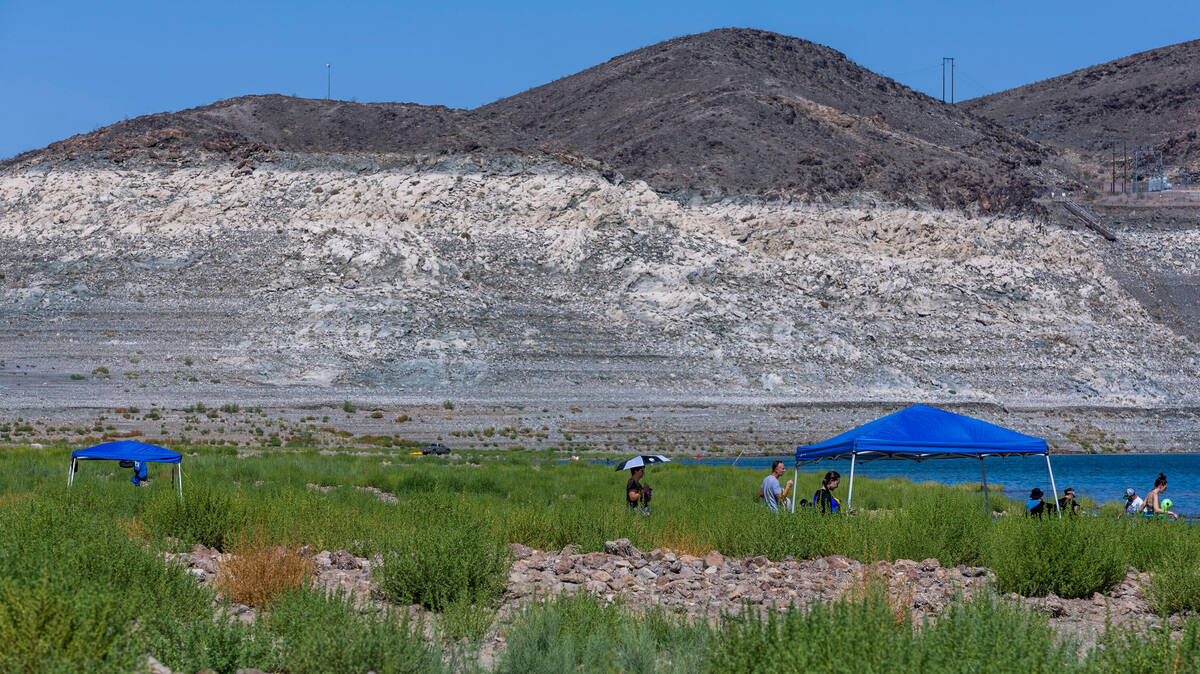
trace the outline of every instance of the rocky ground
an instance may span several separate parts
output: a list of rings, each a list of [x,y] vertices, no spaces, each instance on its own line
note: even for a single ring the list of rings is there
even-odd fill
[[[747,610],[780,611],[836,600],[848,593],[862,592],[872,581],[886,585],[892,609],[907,613],[917,624],[937,616],[953,601],[991,590],[993,576],[983,567],[942,567],[936,559],[878,562],[866,565],[840,555],[808,560],[727,557],[716,551],[699,556],[665,550],[639,551],[626,539],[607,542],[603,552],[580,553],[572,546],[556,551],[541,551],[515,544],[506,593],[489,636],[488,657],[504,649],[504,624],[527,602],[558,594],[586,593],[607,602],[620,600],[636,608],[660,608],[690,620],[715,620]],[[1007,597],[1043,612],[1060,633],[1080,639],[1085,646],[1094,645],[1105,629],[1158,625],[1162,618],[1152,610],[1143,593],[1150,576],[1132,569],[1114,590],[1085,599]],[[345,551],[313,553],[318,586],[347,592],[372,611],[384,605],[374,591],[370,568],[379,561],[356,557]],[[216,580],[223,553],[197,545],[192,552],[167,556],[170,562],[184,564],[199,583],[210,584]],[[233,616],[246,623],[256,619],[256,609],[236,604]]]

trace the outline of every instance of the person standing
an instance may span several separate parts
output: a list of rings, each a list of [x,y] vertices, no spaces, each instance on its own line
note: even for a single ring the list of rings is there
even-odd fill
[[[816,511],[820,514],[840,514],[841,510],[840,501],[831,493],[840,485],[840,473],[831,470],[827,472],[822,480],[822,486],[814,493],[813,500],[813,505]],[[853,509],[851,509],[849,514],[854,514]]]
[[[631,477],[627,484],[625,489],[627,506],[631,511],[640,512],[644,514],[649,514],[650,488],[642,485],[641,481],[644,476],[645,471],[644,467],[640,466],[631,469]]]
[[[1179,519],[1178,514],[1161,507],[1160,501],[1160,497],[1167,487],[1167,479],[1163,473],[1159,473],[1155,481],[1154,486],[1147,495],[1142,505],[1138,510],[1142,511],[1148,516],[1152,516],[1157,515],[1161,516],[1168,515],[1174,519]]]
[[[1132,488],[1127,488],[1125,491],[1126,504],[1124,513],[1118,516],[1118,519],[1125,516],[1134,517],[1140,511],[1144,504],[1144,500],[1136,495],[1136,491]]]
[[[794,484],[792,480],[788,480],[785,486],[781,486],[779,479],[785,472],[784,461],[777,460],[772,463],[771,473],[763,479],[761,488],[762,496],[768,508],[773,512],[779,513],[781,502],[786,509],[787,498],[790,494]]]

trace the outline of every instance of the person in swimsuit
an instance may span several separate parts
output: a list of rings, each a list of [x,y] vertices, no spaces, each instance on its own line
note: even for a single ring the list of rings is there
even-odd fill
[[[1147,517],[1160,516],[1169,516],[1173,519],[1178,519],[1179,515],[1162,507],[1160,501],[1160,497],[1167,487],[1167,479],[1163,473],[1159,473],[1158,477],[1156,478],[1154,486],[1147,495],[1140,509]]]

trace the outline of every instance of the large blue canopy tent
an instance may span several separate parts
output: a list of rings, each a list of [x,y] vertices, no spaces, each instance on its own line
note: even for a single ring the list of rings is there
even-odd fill
[[[980,461],[986,503],[990,514],[984,458],[991,457],[1045,455],[1056,506],[1058,498],[1046,441],[976,419],[924,405],[914,405],[816,444],[796,447],[796,481],[800,465],[835,459],[849,459],[851,463],[847,510],[852,502],[855,463],[882,460],[909,460],[919,462],[931,459],[954,458],[976,458]]]
[[[177,478],[177,493],[182,501],[182,455],[174,451],[146,443],[127,440],[120,440],[101,444],[85,449],[75,450],[72,454],[68,478],[68,490],[73,484],[79,460],[114,460],[135,462],[136,473],[133,480],[134,484],[139,484],[139,474],[143,480],[145,475],[144,468],[145,464],[151,462],[174,464],[172,482],[175,483]]]

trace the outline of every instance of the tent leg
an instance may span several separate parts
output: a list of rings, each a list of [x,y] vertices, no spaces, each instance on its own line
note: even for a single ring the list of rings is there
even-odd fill
[[[794,469],[793,492],[790,499],[792,499],[790,511],[794,514],[798,491],[798,466]]]
[[[183,497],[183,482],[182,467],[182,463],[177,464],[178,484],[178,493],[180,502],[182,503]]]
[[[849,511],[852,505],[854,478],[856,459],[856,452],[852,452],[850,472],[850,478],[847,502],[846,506],[846,516],[849,516]]]
[[[987,481],[985,463],[983,457],[980,458],[982,477],[982,484],[985,497],[985,507],[987,515],[994,520],[992,509],[990,507],[990,502]]]
[[[1054,496],[1056,510],[1058,514],[1059,519],[1061,519],[1061,507],[1060,507],[1050,460],[1048,451],[1046,454],[1046,459],[1048,471]]]

